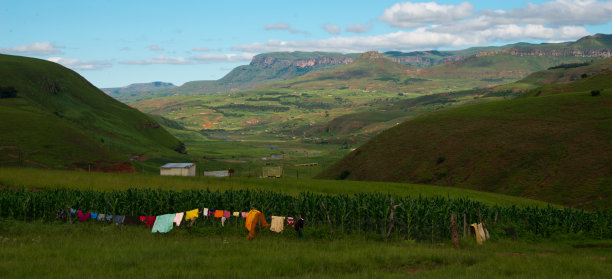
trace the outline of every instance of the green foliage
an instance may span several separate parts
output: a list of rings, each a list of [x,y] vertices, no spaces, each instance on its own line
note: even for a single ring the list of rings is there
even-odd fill
[[[181,212],[196,208],[222,209],[232,211],[248,211],[251,205],[255,204],[266,216],[297,216],[302,213],[306,214],[309,226],[322,227],[327,224],[327,216],[320,204],[326,204],[333,224],[338,231],[349,234],[357,232],[367,232],[385,234],[389,226],[389,195],[377,193],[348,195],[332,195],[303,192],[295,196],[269,191],[235,190],[218,191],[202,190],[186,190],[180,191],[144,189],[133,189],[99,192],[88,190],[50,189],[42,191],[33,191],[23,188],[18,190],[4,189],[0,190],[0,216],[22,220],[52,220],[58,210],[69,207],[86,211],[117,215],[159,215],[168,213]],[[478,210],[490,226],[494,226],[494,215],[500,216],[505,224],[520,224],[520,232],[528,232],[543,237],[548,237],[558,233],[576,233],[581,232],[593,238],[612,238],[612,214],[606,211],[586,212],[567,208],[559,209],[552,207],[541,208],[525,207],[527,208],[490,206],[464,198],[454,199],[440,197],[426,198],[395,197],[394,202],[403,204],[395,211],[395,237],[399,237],[424,241],[435,241],[448,240],[451,234],[448,223],[452,214],[465,214],[469,223],[478,222]],[[459,227],[464,226],[460,217]]]

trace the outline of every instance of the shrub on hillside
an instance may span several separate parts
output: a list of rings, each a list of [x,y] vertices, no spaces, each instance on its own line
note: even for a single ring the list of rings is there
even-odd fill
[[[10,86],[6,87],[0,87],[0,98],[14,98],[16,97],[18,92],[17,91],[13,86]]]
[[[591,96],[599,96],[601,94],[600,90],[593,90],[589,93],[591,93]]]

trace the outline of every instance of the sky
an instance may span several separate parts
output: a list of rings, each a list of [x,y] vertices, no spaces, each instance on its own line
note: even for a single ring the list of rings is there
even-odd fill
[[[378,0],[374,1],[275,1],[239,1],[235,0],[215,1],[204,0],[196,1],[83,0],[29,1],[0,0],[0,53],[40,58],[61,64],[74,70],[100,88],[125,86],[130,84],[157,81],[171,82],[178,85],[195,80],[217,80],[236,67],[248,64],[253,56],[261,53],[284,51],[317,51],[357,53],[373,50],[380,51],[453,50],[475,46],[498,45],[519,42],[537,43],[573,41],[585,36],[599,33],[612,34],[612,1],[580,0],[533,1],[446,1],[440,0],[427,2]]]

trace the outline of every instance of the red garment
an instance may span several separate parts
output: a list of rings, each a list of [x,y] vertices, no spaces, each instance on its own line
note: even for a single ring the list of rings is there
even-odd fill
[[[152,228],[155,222],[156,216],[147,216],[145,227],[149,227]]]
[[[139,217],[141,222],[145,222],[147,218],[147,216],[141,216]]]
[[[287,225],[289,226],[293,226],[294,222],[294,218],[292,217],[287,217]]]
[[[231,212],[226,210],[224,210],[223,215],[223,217],[228,218],[232,217],[231,216]]]
[[[84,222],[90,219],[91,215],[91,212],[84,213],[80,210],[78,210],[77,215],[78,215],[78,219],[82,222]]]

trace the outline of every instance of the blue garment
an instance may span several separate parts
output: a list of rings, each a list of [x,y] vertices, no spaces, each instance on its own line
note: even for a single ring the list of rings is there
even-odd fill
[[[114,216],[109,214],[105,216],[105,219],[108,221],[114,220],[113,219]]]
[[[77,213],[77,210],[72,208],[70,208],[70,212],[73,216],[74,215]]]
[[[91,213],[91,218],[92,220],[96,220],[98,216],[98,213]]]
[[[166,215],[161,215],[156,217],[155,222],[152,229],[152,233],[158,232],[162,233],[166,233],[172,230],[176,214],[164,214]]]

